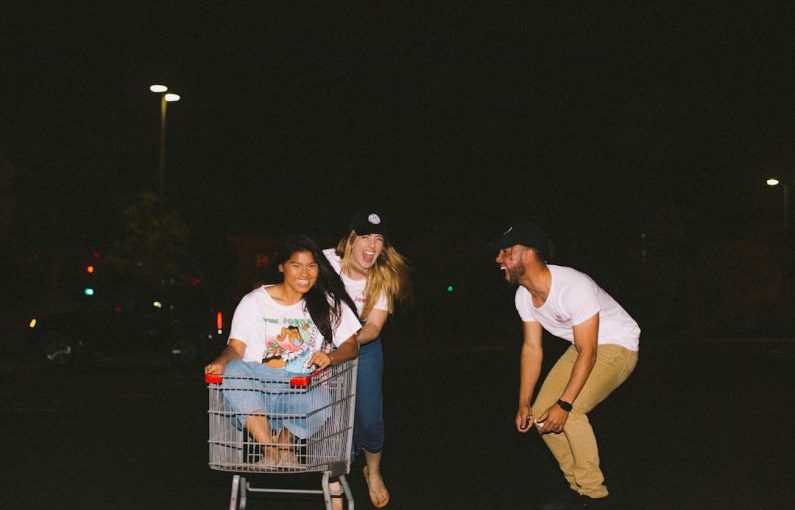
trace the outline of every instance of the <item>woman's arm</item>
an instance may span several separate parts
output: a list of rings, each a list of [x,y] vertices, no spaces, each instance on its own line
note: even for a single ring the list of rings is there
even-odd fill
[[[226,365],[230,360],[242,358],[246,348],[246,344],[239,340],[232,338],[231,337],[228,344],[219,356],[205,367],[205,374],[214,374],[219,375],[223,374]]]
[[[331,353],[326,353],[322,351],[317,351],[312,355],[307,363],[308,366],[316,365],[319,371],[328,367],[358,357],[359,343],[357,339],[357,334],[354,334],[340,345],[338,349]]]
[[[360,344],[366,344],[378,338],[385,322],[388,316],[387,310],[373,309],[370,313],[362,329],[359,331],[358,338]]]

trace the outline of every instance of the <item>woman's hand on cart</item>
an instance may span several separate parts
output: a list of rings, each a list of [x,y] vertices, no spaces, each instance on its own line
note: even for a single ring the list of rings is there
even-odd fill
[[[308,360],[306,364],[307,368],[314,370],[322,370],[334,364],[333,357],[332,359],[333,354],[322,351],[315,351],[312,355]]]
[[[359,346],[356,333],[342,343],[337,349],[332,352],[326,352],[322,350],[314,352],[307,362],[306,367],[313,370],[322,370],[334,365],[354,358],[358,356]]]
[[[205,374],[223,375],[226,365],[230,360],[242,358],[246,348],[246,344],[239,340],[230,337],[228,344],[217,358],[205,366]]]
[[[220,361],[216,359],[208,364],[204,368],[204,374],[222,375],[224,372],[226,363]]]

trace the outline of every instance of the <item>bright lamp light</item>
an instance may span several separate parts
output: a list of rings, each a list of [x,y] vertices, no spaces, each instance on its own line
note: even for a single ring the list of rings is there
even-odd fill
[[[176,94],[171,93],[167,93],[166,95],[165,93],[165,100],[168,102],[175,102],[180,100],[180,96]]]
[[[777,179],[773,178],[770,178],[766,180],[766,184],[769,186],[775,186],[779,184],[781,182]]]
[[[154,92],[155,93],[162,93],[167,91],[168,90],[167,86],[159,84],[155,84],[150,86],[150,91]]]

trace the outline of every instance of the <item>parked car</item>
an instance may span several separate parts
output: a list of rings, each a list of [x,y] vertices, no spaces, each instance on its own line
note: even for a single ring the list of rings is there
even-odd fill
[[[228,335],[228,322],[232,319],[224,307],[209,296],[207,291],[196,286],[171,284],[148,292],[118,292],[115,299],[108,295],[88,297],[67,310],[32,317],[28,329],[29,343],[38,355],[55,365],[63,365],[78,362],[89,362],[102,356],[121,355],[163,357],[178,365],[203,362],[210,359],[221,351]]]

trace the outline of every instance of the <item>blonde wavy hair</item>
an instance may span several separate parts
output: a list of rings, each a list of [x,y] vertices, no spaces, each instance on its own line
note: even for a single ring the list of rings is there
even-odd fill
[[[382,292],[385,295],[390,313],[394,310],[394,306],[396,302],[402,305],[409,305],[411,301],[411,285],[409,275],[409,268],[406,258],[402,255],[384,237],[384,244],[382,252],[374,264],[367,272],[367,282],[365,290],[365,301],[361,317],[366,318],[372,310]],[[341,271],[350,270],[352,266],[351,248],[358,235],[352,230],[347,237],[342,238],[337,245],[336,253],[341,258]]]

